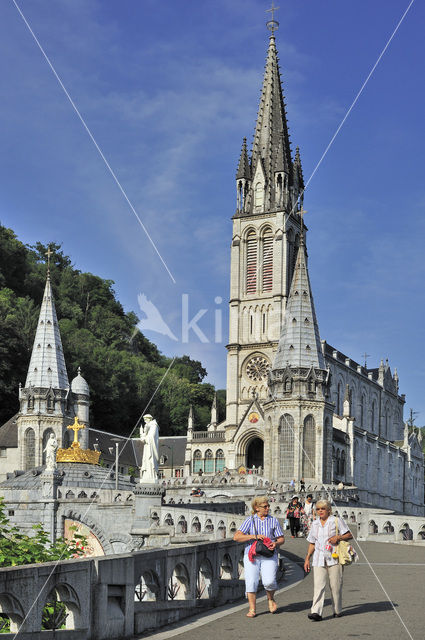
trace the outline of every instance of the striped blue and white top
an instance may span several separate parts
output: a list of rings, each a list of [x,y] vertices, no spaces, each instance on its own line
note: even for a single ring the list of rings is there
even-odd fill
[[[254,536],[257,531],[257,535],[263,535],[274,541],[279,537],[284,536],[281,526],[277,519],[271,515],[267,515],[262,521],[256,513],[255,515],[247,518],[239,528],[242,533]],[[250,549],[249,548],[253,542],[252,540],[246,543],[246,549]],[[254,526],[253,517],[255,521],[255,528]]]

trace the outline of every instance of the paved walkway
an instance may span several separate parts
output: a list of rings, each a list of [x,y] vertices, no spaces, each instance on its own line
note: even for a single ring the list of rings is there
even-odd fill
[[[231,605],[220,610],[213,610],[198,618],[185,621],[177,628],[166,628],[149,636],[150,640],[200,640],[237,640],[241,638],[273,640],[303,640],[309,636],[314,640],[341,640],[351,638],[371,638],[378,640],[425,640],[425,550],[420,547],[406,547],[394,544],[368,542],[360,545],[369,562],[370,566],[356,544],[360,559],[358,563],[347,568],[344,573],[343,606],[343,618],[333,619],[330,596],[326,599],[323,622],[312,622],[307,617],[311,603],[313,588],[312,575],[302,579],[302,572],[293,565],[290,570],[291,587],[281,590],[276,596],[278,615],[270,615],[265,599],[260,599],[257,608],[257,617],[253,619],[246,618],[247,604]],[[290,559],[301,563],[306,551],[306,540],[286,540],[285,549]]]

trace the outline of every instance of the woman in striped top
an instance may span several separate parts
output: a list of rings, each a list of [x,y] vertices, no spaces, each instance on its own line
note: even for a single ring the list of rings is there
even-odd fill
[[[278,559],[277,548],[284,543],[284,535],[278,520],[269,514],[270,505],[266,496],[253,498],[252,505],[252,516],[246,519],[234,536],[235,541],[245,543],[244,562],[246,590],[249,606],[247,617],[253,618],[256,614],[256,595],[260,574],[267,594],[269,611],[276,614],[277,605],[274,599],[274,594],[277,587],[276,578]],[[248,556],[249,548],[256,539],[256,532],[258,539],[268,538],[272,541],[270,547],[274,552],[273,556],[268,558],[258,555],[251,561]]]

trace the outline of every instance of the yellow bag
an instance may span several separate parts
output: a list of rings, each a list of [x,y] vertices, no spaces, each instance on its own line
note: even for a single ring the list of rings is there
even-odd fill
[[[349,565],[356,560],[356,554],[351,544],[347,541],[341,540],[338,544],[336,552],[338,559],[338,563],[342,565]],[[335,517],[335,521],[336,535],[339,535],[338,530],[338,519],[339,518]],[[335,557],[333,553],[333,557]]]

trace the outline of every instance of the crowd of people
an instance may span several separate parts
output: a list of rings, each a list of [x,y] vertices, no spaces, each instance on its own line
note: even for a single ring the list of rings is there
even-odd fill
[[[289,504],[286,513],[292,536],[296,538],[301,528],[309,543],[304,563],[304,571],[308,573],[313,570],[314,593],[312,605],[308,618],[313,621],[321,621],[325,597],[326,580],[329,579],[333,609],[333,617],[340,617],[342,613],[342,597],[343,567],[338,558],[338,546],[341,542],[350,540],[352,535],[344,521],[337,516],[331,517],[332,510],[331,503],[326,500],[320,500],[314,505],[312,495],[308,494],[303,505],[295,494]],[[268,607],[271,614],[277,613],[277,605],[274,596],[277,587],[276,578],[278,563],[278,549],[285,541],[284,534],[279,521],[269,513],[270,507],[268,496],[262,496],[253,498],[251,516],[247,518],[235,533],[234,540],[245,544],[244,561],[246,592],[249,608],[247,617],[252,618],[256,617],[256,594],[260,577],[267,595]]]
[[[312,494],[308,494],[302,504],[298,496],[294,495],[288,505],[286,512],[286,524],[290,529],[291,537],[295,538],[301,535],[307,537],[316,514]]]

